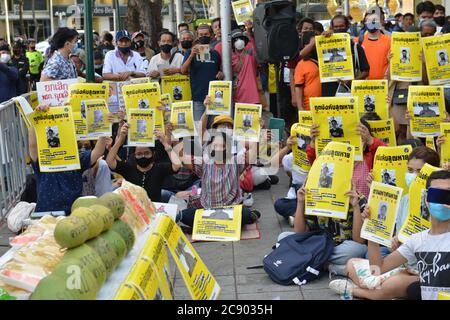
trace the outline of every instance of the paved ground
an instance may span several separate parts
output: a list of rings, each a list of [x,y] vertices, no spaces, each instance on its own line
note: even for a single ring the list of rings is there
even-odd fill
[[[269,253],[278,236],[281,232],[291,230],[287,222],[274,211],[273,203],[277,199],[286,195],[288,187],[288,178],[281,169],[279,174],[280,180],[279,184],[272,186],[271,190],[254,192],[254,208],[262,213],[259,225],[262,237],[260,240],[246,240],[234,243],[193,243],[196,249],[208,268],[216,278],[222,289],[221,299],[226,300],[286,299],[297,300],[326,300],[339,299],[339,297],[328,289],[328,274],[323,275],[321,279],[301,287],[295,286],[281,286],[271,281],[263,269],[247,270],[249,266],[261,265],[264,255]],[[175,293],[177,299],[190,299],[187,291],[179,274],[175,270]],[[11,234],[5,225],[0,225],[0,256],[9,249],[8,245]]]

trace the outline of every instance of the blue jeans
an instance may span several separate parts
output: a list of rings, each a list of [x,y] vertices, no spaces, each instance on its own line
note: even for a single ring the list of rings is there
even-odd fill
[[[275,200],[274,207],[276,212],[285,218],[287,218],[290,216],[294,216],[296,211],[297,199],[293,199],[282,198]]]

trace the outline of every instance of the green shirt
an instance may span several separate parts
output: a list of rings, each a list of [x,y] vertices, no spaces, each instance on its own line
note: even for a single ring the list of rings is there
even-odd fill
[[[34,52],[28,51],[26,52],[26,56],[29,61],[29,65],[30,73],[34,75],[35,75],[39,74],[40,70],[40,66],[44,60],[42,53],[38,51],[32,51]]]

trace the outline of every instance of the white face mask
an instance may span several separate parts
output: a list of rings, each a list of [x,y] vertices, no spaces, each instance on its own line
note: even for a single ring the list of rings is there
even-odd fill
[[[411,173],[407,172],[405,175],[405,181],[408,187],[410,187],[410,186],[415,179],[417,175],[416,173]]]
[[[4,54],[1,54],[0,59],[0,63],[8,63],[10,61],[11,57],[11,55],[6,53],[2,53]]]
[[[245,45],[245,41],[241,39],[240,39],[236,40],[236,41],[234,45],[236,49],[236,50],[240,51],[244,49]]]

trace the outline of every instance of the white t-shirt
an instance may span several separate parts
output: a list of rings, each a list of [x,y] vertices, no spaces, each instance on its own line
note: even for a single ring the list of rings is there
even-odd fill
[[[428,230],[412,235],[410,239],[397,250],[410,264],[416,262],[420,276],[422,300],[437,300],[438,292],[442,291],[450,293],[450,232],[438,235],[430,235]]]
[[[175,53],[173,57],[172,61],[169,65],[169,60],[163,60],[160,53],[151,58],[148,68],[148,74],[149,74],[153,71],[157,71],[161,74],[163,74],[162,70],[164,69],[171,68],[181,68],[181,67],[183,63],[183,55],[179,53]]]
[[[292,169],[293,165],[293,153],[291,152],[283,157],[282,162],[283,167],[286,172],[291,172],[292,178],[292,184],[296,184],[301,185],[303,184],[307,176],[306,174],[301,174],[297,172]],[[286,197],[290,199],[294,199],[296,198],[296,194],[295,189],[291,187],[288,192],[287,196]]]
[[[120,55],[118,49],[107,52],[105,56],[103,69],[102,74],[109,73],[117,74],[123,72],[139,72],[146,73],[145,67],[146,67],[142,58],[139,53],[135,51],[131,51],[130,55],[129,55],[126,63],[125,64]]]

